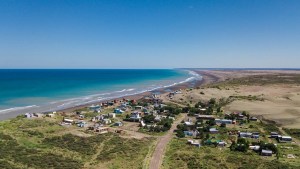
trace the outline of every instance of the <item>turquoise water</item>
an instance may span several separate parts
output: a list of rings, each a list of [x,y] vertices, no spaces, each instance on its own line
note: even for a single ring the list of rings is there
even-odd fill
[[[65,108],[82,104],[95,102],[111,98],[135,94],[169,86],[197,78],[196,75],[184,70],[122,70],[118,69],[114,70],[106,70],[102,69],[98,70],[25,70],[18,69],[14,70],[0,70],[0,113],[6,113],[11,111],[32,109],[42,111],[47,111]]]

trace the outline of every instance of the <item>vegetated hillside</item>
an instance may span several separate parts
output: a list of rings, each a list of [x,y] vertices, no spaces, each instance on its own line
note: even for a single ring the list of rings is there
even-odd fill
[[[38,169],[43,168],[54,168],[58,169],[65,168],[112,168],[140,168],[143,164],[145,158],[154,139],[150,138],[145,138],[141,140],[128,138],[123,138],[111,133],[99,135],[92,134],[87,133],[83,130],[81,131],[75,126],[66,127],[60,126],[55,122],[51,122],[45,119],[27,119],[20,117],[14,119],[0,122],[0,168],[10,169],[17,168],[34,168]],[[82,136],[72,135],[76,130],[76,134],[81,133]]]

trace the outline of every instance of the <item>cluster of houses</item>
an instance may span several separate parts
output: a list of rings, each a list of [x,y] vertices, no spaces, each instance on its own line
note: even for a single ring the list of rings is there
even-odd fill
[[[221,124],[229,125],[233,124],[233,125],[237,124],[237,122],[241,125],[243,124],[245,120],[254,121],[258,121],[258,118],[254,117],[250,117],[249,114],[242,113],[238,112],[234,112],[232,113],[226,113],[224,117],[225,118],[216,118],[215,115],[210,115],[203,113],[194,115],[197,121],[200,121],[204,122],[207,121],[212,121],[216,124],[222,126]],[[260,137],[260,132],[238,131],[229,131],[228,134],[231,135],[236,135],[241,138],[254,139],[259,139]],[[283,136],[279,134],[276,132],[271,132],[270,134],[270,138],[276,138],[279,143],[290,142],[292,141],[292,137],[288,136]],[[255,151],[259,151],[262,156],[271,156],[274,152],[271,150],[266,149],[262,149],[259,145],[252,145],[248,148]],[[227,143],[222,140],[208,139],[203,142],[203,143],[208,145],[213,144],[220,147],[225,147]],[[186,136],[195,137],[198,133],[198,131],[193,129],[194,130],[189,130],[183,131],[185,135]],[[207,132],[207,133],[212,134],[212,138],[215,138],[214,134],[220,133],[218,132],[220,131],[216,128],[211,126]],[[200,146],[199,140],[188,140],[187,143],[194,146],[200,147],[201,145]],[[188,120],[183,122],[184,125],[188,127],[195,125],[197,122],[194,124],[192,121]],[[205,108],[201,108],[204,113],[206,110]]]
[[[74,115],[70,115],[70,117],[64,117],[60,124],[64,126],[75,125],[82,128],[86,128],[100,134],[105,133],[109,131],[107,126],[113,126],[120,127],[124,125],[122,121],[118,121],[114,122],[116,120],[116,116],[124,113],[129,111],[133,111],[129,115],[129,121],[135,122],[139,122],[143,128],[148,125],[143,122],[143,116],[148,115],[155,115],[155,121],[159,121],[163,118],[167,118],[158,113],[154,108],[156,107],[160,107],[164,106],[161,99],[158,99],[156,95],[145,97],[142,99],[142,103],[148,103],[145,105],[152,105],[146,107],[137,105],[135,100],[128,100],[124,99],[120,101],[116,100],[95,105],[94,104],[88,107],[87,106],[88,111],[80,111],[74,112]],[[113,111],[113,112],[105,114],[100,114],[103,112],[103,108],[116,105],[117,104]],[[88,112],[93,112],[98,114],[93,117],[86,118],[85,115]],[[46,113],[48,117],[54,117],[57,112]],[[26,114],[24,116],[29,118],[35,115],[32,114]],[[74,118],[75,115],[75,120]]]
[[[277,139],[278,142],[282,143],[291,142],[292,141],[292,137],[290,136],[283,136],[281,135],[277,132],[271,132],[270,137],[270,138],[274,138]]]
[[[26,118],[32,118],[36,117],[37,118],[43,117],[43,114],[37,113],[25,113],[24,116]]]
[[[260,133],[258,132],[242,132],[238,131],[238,136],[242,138],[250,138],[259,139]]]

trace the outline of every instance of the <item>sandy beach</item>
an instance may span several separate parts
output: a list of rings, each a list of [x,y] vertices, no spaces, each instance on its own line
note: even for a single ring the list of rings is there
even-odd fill
[[[196,80],[178,84],[173,86],[163,88],[154,90],[150,92],[145,92],[137,94],[125,96],[123,97],[117,97],[112,99],[108,99],[102,100],[98,102],[92,102],[87,104],[83,104],[79,106],[72,106],[65,108],[57,110],[59,112],[73,112],[74,110],[84,108],[93,104],[97,104],[110,101],[123,99],[136,100],[137,100],[145,96],[149,96],[155,93],[161,94],[170,92],[171,91],[199,86],[213,81],[209,80],[214,78],[211,76],[215,76],[207,74],[202,80]],[[23,114],[24,114],[28,111],[25,109],[24,110],[14,111],[6,113],[1,113],[0,116],[0,120],[5,120],[16,117],[17,116]]]
[[[296,83],[276,83],[263,85],[257,84],[243,84],[243,78],[255,76],[267,76],[280,75],[286,77],[289,75],[300,75],[299,71],[262,70],[215,70],[214,70],[202,70],[192,69],[203,77],[201,81],[183,83],[178,85],[149,92],[145,92],[140,94],[128,96],[115,99],[132,99],[137,100],[145,96],[149,96],[153,93],[160,93],[165,102],[173,102],[183,104],[190,103],[190,102],[194,103],[201,100],[207,100],[211,98],[226,98],[232,96],[260,96],[264,98],[264,101],[252,101],[244,99],[237,100],[226,106],[224,111],[239,111],[243,110],[247,111],[251,114],[275,122],[283,127],[300,128],[300,86]],[[20,111],[11,113],[1,114],[0,120],[5,120],[24,113]],[[242,81],[238,84],[233,85],[224,83],[218,88],[210,86],[224,82],[231,81],[234,79],[242,79]],[[60,110],[62,112],[70,112],[86,107],[92,104],[88,104]],[[177,90],[182,90],[183,94],[176,95],[170,100],[167,96],[170,91],[175,91]],[[93,103],[96,104],[112,100],[107,100]],[[188,88],[195,88],[192,90],[183,90]],[[205,94],[200,94],[201,92]]]

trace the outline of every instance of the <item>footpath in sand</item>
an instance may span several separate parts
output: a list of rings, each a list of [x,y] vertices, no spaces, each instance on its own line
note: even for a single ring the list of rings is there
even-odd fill
[[[174,130],[175,130],[177,125],[183,120],[185,119],[186,115],[187,114],[182,114],[173,124],[171,128],[167,133],[166,135],[162,136],[158,139],[158,142],[152,156],[150,163],[149,169],[159,169],[162,163],[165,150],[168,143],[172,138]]]

